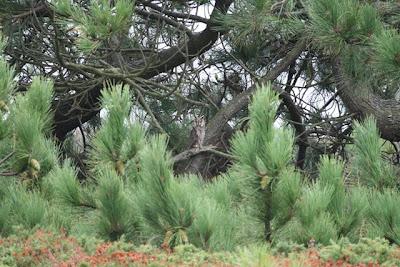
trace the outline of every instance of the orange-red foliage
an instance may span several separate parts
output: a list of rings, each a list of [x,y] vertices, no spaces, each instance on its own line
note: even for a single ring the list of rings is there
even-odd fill
[[[111,264],[115,264],[119,266],[126,266],[134,264],[136,266],[145,266],[152,262],[156,262],[162,266],[194,266],[192,262],[190,265],[180,261],[172,263],[168,261],[168,257],[175,253],[171,251],[157,250],[147,253],[131,251],[116,250],[116,247],[110,242],[103,242],[98,244],[93,252],[87,252],[79,243],[77,239],[66,235],[63,231],[57,234],[53,232],[42,230],[38,230],[33,234],[25,238],[20,238],[12,237],[0,239],[0,244],[1,248],[13,248],[13,256],[17,265],[22,266],[39,266],[43,264],[59,267],[73,267],[85,263],[89,266],[102,266]],[[282,256],[272,256],[272,266],[276,266],[289,267],[295,265],[314,267],[379,267],[379,264],[372,262],[368,263],[350,264],[348,258],[340,259],[336,261],[331,260],[325,261],[320,257],[319,252],[316,248],[311,248],[303,252],[296,254],[296,258],[292,259]],[[197,266],[232,266],[232,264],[225,263],[218,260],[214,260],[206,263],[202,262]],[[400,250],[398,250],[399,255],[392,255],[396,257],[400,256]]]
[[[39,230],[25,240],[17,240],[12,238],[4,239],[0,239],[2,246],[14,245],[18,244],[17,248],[13,255],[17,263],[29,263],[33,265],[39,265],[42,263],[49,263],[53,266],[65,267],[78,266],[82,263],[86,263],[91,266],[99,266],[111,263],[115,263],[121,266],[126,266],[133,263],[145,265],[156,258],[152,256],[142,253],[131,251],[114,251],[110,252],[109,249],[112,243],[100,243],[93,254],[89,254],[83,250],[75,238],[66,236],[64,233],[58,235],[47,231]]]

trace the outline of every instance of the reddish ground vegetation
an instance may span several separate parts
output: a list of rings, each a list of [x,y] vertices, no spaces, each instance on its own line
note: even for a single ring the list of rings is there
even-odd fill
[[[278,266],[287,267],[291,266],[328,267],[379,267],[378,261],[374,262],[351,264],[351,259],[345,254],[341,254],[334,260],[324,260],[319,249],[313,248],[295,252],[289,257],[278,254],[274,256],[265,251],[267,257],[263,260],[268,262],[257,262],[257,256],[251,257],[249,263],[243,264],[239,254],[231,253],[222,253],[223,257],[195,249],[191,250],[167,251],[161,249],[139,250],[135,251],[132,245],[125,243],[102,242],[96,239],[93,241],[87,240],[85,244],[73,237],[67,235],[63,232],[58,233],[42,230],[38,230],[30,235],[26,234],[0,239],[0,265],[13,266],[53,266],[58,267],[89,266],[145,266],[151,264],[155,266]],[[395,260],[392,262],[400,262],[400,249],[395,248],[386,254],[385,266],[397,266],[386,261],[387,260]],[[252,261],[254,257],[254,265]]]
[[[12,238],[0,239],[0,245],[7,247],[14,247],[13,256],[17,265],[28,266],[36,266],[46,264],[62,267],[78,266],[85,263],[90,266],[100,266],[112,263],[122,266],[127,266],[133,263],[140,265],[146,265],[156,257],[142,253],[131,251],[109,251],[112,244],[108,242],[99,244],[94,253],[89,253],[84,250],[75,238],[66,236],[64,233],[58,235],[47,231],[39,230],[24,240]]]

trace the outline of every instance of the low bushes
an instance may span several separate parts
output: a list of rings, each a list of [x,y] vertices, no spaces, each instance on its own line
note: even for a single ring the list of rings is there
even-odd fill
[[[247,131],[236,133],[232,141],[232,154],[235,159],[227,172],[208,184],[195,175],[177,176],[173,172],[171,155],[167,148],[168,137],[160,135],[149,136],[143,127],[133,122],[130,117],[131,104],[129,88],[121,85],[110,86],[103,90],[101,100],[105,113],[101,126],[90,141],[88,164],[90,168],[87,179],[83,181],[78,180],[76,171],[68,159],[61,160],[59,149],[51,136],[51,100],[53,92],[52,83],[38,78],[34,80],[28,92],[13,97],[12,70],[0,59],[0,99],[8,108],[1,111],[0,157],[6,159],[1,166],[0,186],[0,234],[6,236],[14,233],[15,226],[22,226],[27,229],[38,227],[49,229],[63,228],[69,234],[94,236],[112,241],[123,239],[137,245],[147,243],[167,249],[190,244],[207,251],[233,251],[237,248],[267,240],[275,245],[283,242],[328,244],[346,239],[356,243],[366,238],[383,238],[397,245],[400,241],[399,197],[397,171],[380,157],[380,141],[373,117],[355,125],[353,173],[357,181],[352,187],[345,187],[343,175],[344,163],[333,157],[321,157],[319,167],[319,174],[316,181],[311,181],[304,175],[295,170],[292,163],[294,140],[293,132],[287,126],[275,127],[275,116],[279,103],[278,97],[268,85],[260,87],[254,95],[249,110],[250,121]]]
[[[150,245],[135,246],[130,242],[121,241],[111,242],[105,242],[99,239],[88,236],[72,237],[61,231],[51,231],[38,229],[34,230],[26,230],[18,228],[17,234],[0,239],[0,265],[5,266],[147,266],[254,266],[260,267],[269,266],[383,266],[398,266],[400,262],[400,249],[396,246],[391,246],[385,239],[362,239],[358,244],[353,244],[344,239],[337,243],[333,242],[326,246],[320,246],[308,248],[291,243],[281,242],[272,248],[265,245],[255,245],[238,248],[231,252],[207,252],[192,245],[177,245],[173,251],[166,251]]]

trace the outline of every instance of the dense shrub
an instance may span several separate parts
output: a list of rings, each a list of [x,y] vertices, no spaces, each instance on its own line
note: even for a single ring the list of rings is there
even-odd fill
[[[294,242],[299,244],[340,242],[344,237],[355,243],[365,237],[386,239],[394,243],[400,244],[400,203],[396,170],[380,157],[381,149],[379,136],[374,119],[370,117],[356,125],[353,168],[359,182],[348,188],[344,182],[344,163],[332,157],[321,157],[319,167],[319,174],[316,181],[312,181],[292,167],[294,139],[293,132],[286,126],[276,127],[275,116],[280,101],[269,85],[261,86],[254,95],[249,110],[249,126],[245,131],[235,133],[232,143],[233,164],[227,172],[208,184],[195,175],[178,176],[174,174],[171,154],[167,148],[168,139],[162,135],[148,135],[144,128],[130,119],[131,95],[127,86],[111,85],[102,91],[101,103],[105,113],[101,126],[91,139],[88,163],[91,168],[85,181],[78,180],[76,171],[69,159],[62,159],[58,147],[51,137],[52,112],[50,104],[53,93],[52,82],[36,77],[26,93],[11,97],[14,87],[12,80],[13,70],[0,58],[0,95],[3,108],[0,123],[0,156],[8,159],[1,165],[0,212],[0,233],[5,236],[14,232],[15,226],[21,225],[25,228],[46,227],[50,229],[64,228],[68,233],[94,235],[107,240],[123,239],[138,244],[147,242],[168,249],[190,244],[206,250],[233,250],[237,247],[267,240],[275,244],[282,242]]]

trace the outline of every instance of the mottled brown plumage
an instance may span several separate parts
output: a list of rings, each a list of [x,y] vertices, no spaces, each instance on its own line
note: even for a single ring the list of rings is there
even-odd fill
[[[201,117],[195,118],[193,121],[193,127],[190,134],[189,140],[191,141],[190,144],[190,148],[201,148],[203,144],[205,138],[206,122],[204,117],[202,115]]]

